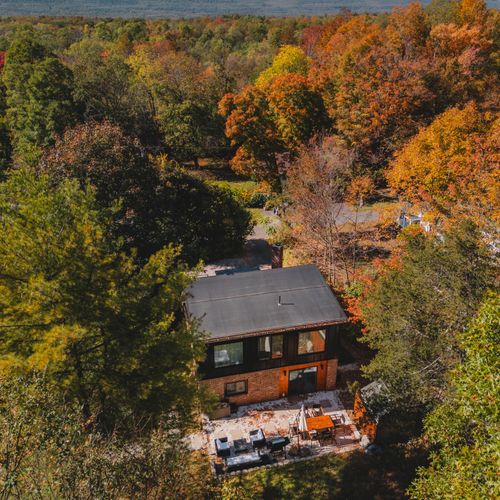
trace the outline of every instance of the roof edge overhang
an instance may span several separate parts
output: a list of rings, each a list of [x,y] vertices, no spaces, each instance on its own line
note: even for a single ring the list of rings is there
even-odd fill
[[[261,330],[252,332],[213,338],[208,338],[205,342],[209,344],[235,340],[260,336],[267,334],[274,334],[297,331],[300,330],[305,330],[314,328],[332,326],[338,324],[343,324],[348,322],[347,316],[345,319],[318,323],[306,324],[290,327],[282,327],[278,328]]]

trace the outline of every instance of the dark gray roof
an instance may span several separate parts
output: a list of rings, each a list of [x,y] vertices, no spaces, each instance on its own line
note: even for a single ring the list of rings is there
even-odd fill
[[[209,333],[211,341],[266,332],[276,332],[338,323],[347,321],[346,315],[316,267],[312,265],[302,266],[237,273],[232,275],[222,275],[198,279],[188,290],[189,297],[186,303],[187,313],[201,322],[201,329]],[[281,296],[281,305],[277,304]]]

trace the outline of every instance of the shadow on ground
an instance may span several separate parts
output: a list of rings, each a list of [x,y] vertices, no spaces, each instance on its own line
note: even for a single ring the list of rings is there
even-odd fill
[[[343,455],[332,455],[313,461],[299,463],[274,469],[267,469],[228,480],[231,492],[236,492],[241,499],[251,498],[269,500],[287,499],[298,500],[306,499],[325,500],[358,500],[399,499],[406,498],[405,491],[414,479],[417,468],[426,464],[426,455],[423,450],[405,445],[393,445],[385,448],[382,456],[369,456],[362,451]]]

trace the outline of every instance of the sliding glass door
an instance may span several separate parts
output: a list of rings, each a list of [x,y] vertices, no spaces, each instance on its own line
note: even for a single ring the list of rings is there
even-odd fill
[[[303,394],[317,391],[317,367],[310,367],[306,368],[297,370],[293,370],[289,372],[288,395]]]

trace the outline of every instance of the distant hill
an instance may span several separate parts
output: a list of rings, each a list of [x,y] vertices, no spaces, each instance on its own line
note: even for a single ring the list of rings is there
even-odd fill
[[[353,11],[381,12],[390,10],[395,6],[408,4],[411,0],[134,0],[26,0],[0,0],[0,16],[44,15],[51,16],[141,17],[154,18],[164,17],[172,18],[202,16],[213,16],[227,14],[247,14],[277,16],[298,15],[318,15],[337,12],[345,7]],[[499,5],[499,0],[493,0],[490,5]]]

